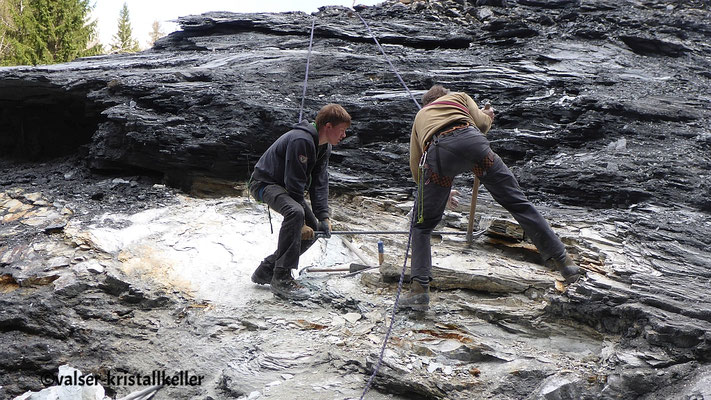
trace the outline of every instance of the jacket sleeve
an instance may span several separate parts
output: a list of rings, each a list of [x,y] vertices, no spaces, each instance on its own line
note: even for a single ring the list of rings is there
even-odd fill
[[[312,157],[314,157],[313,152],[309,147],[309,142],[304,139],[297,139],[291,141],[288,145],[286,151],[284,167],[285,169],[284,174],[285,188],[291,197],[300,204],[304,203],[304,192],[306,187],[307,181],[308,160]]]
[[[316,164],[312,173],[312,183],[309,191],[310,195],[311,203],[314,214],[319,221],[330,217],[330,210],[328,205],[329,187],[329,183],[328,166],[331,149],[329,144],[326,152],[321,161]]]
[[[484,134],[488,132],[491,127],[492,122],[490,117],[482,112],[474,100],[470,96],[465,94],[466,103],[469,113],[478,129]]]

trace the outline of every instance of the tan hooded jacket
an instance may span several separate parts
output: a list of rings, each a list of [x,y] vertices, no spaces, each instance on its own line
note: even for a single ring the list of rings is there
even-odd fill
[[[491,118],[480,110],[478,106],[470,96],[461,92],[453,92],[439,98],[429,105],[422,108],[417,114],[413,124],[410,142],[410,166],[413,178],[417,183],[419,176],[419,163],[425,144],[434,134],[451,125],[458,122],[466,122],[477,127],[483,134],[487,133],[491,126],[492,122]],[[455,102],[466,108],[468,112],[456,106],[444,104],[433,104],[441,102]]]

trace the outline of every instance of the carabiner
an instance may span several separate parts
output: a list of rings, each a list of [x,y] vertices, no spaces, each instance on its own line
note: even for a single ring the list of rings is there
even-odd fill
[[[419,162],[418,167],[421,168],[425,165],[427,157],[427,156],[428,150],[424,151],[421,157]]]

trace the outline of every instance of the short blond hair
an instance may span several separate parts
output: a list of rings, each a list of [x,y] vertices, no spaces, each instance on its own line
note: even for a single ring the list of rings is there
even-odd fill
[[[342,123],[346,123],[349,127],[351,124],[351,117],[348,113],[343,107],[338,104],[331,103],[324,106],[319,110],[315,119],[315,123],[317,128],[318,129],[330,122],[334,126]]]

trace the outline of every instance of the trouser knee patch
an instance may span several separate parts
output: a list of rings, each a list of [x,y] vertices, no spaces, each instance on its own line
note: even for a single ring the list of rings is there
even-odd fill
[[[425,165],[425,175],[426,179],[425,181],[425,185],[430,184],[435,184],[442,187],[449,188],[452,186],[453,180],[455,178],[448,176],[439,174],[435,172],[427,165]]]
[[[495,158],[495,153],[490,150],[484,158],[474,165],[473,171],[476,177],[483,177],[486,173],[494,164]]]

